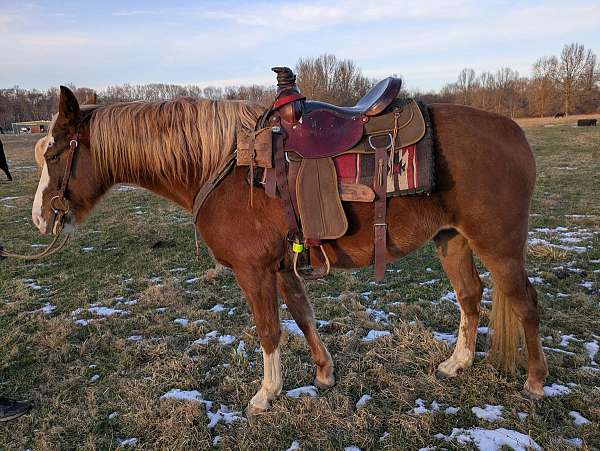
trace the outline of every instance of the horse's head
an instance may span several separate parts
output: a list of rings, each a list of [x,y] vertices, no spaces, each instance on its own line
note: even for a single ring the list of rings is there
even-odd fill
[[[76,224],[83,221],[99,198],[106,190],[94,173],[93,161],[90,149],[90,107],[80,107],[76,97],[68,88],[61,86],[60,90],[59,111],[53,118],[48,134],[37,142],[35,149],[36,162],[42,171],[32,210],[33,222],[42,234],[58,234],[62,230],[68,233],[73,230]]]

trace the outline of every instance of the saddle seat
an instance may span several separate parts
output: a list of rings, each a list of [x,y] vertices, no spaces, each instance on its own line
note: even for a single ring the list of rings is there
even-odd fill
[[[364,126],[371,118],[382,114],[392,103],[399,93],[401,86],[401,79],[389,77],[381,81],[366,94],[354,107],[342,107],[318,101],[308,101],[298,92],[296,87],[283,90],[279,97],[286,100],[277,104],[278,115],[271,117],[272,125],[282,127],[285,133],[286,143],[286,150],[295,152],[304,158],[320,158],[337,156],[356,146],[365,134]]]
[[[377,83],[365,96],[364,96],[357,102],[355,106],[348,107],[344,107],[317,101],[304,101],[304,114],[309,114],[316,110],[327,110],[342,116],[352,116],[363,115],[368,117],[380,115],[399,94],[401,87],[401,80],[393,77],[389,77]]]

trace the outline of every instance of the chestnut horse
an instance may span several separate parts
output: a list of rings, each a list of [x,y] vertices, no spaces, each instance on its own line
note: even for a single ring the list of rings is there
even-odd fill
[[[387,261],[394,261],[433,239],[439,258],[459,301],[461,316],[457,342],[452,355],[438,366],[438,374],[452,378],[473,364],[483,287],[474,264],[474,251],[489,270],[494,280],[492,351],[503,368],[514,368],[520,325],[524,332],[528,361],[528,375],[523,392],[531,398],[542,398],[547,366],[540,342],[536,292],[529,281],[523,263],[527,237],[529,208],[535,181],[535,161],[522,130],[510,119],[464,106],[435,104],[428,107],[435,130],[437,189],[433,194],[389,198],[387,210]],[[252,128],[263,107],[247,102],[197,100],[185,98],[159,102],[132,102],[99,107],[80,107],[72,92],[61,86],[59,112],[46,138],[38,146],[36,159],[41,163],[42,173],[32,211],[33,221],[43,235],[53,232],[55,219],[50,204],[56,193],[63,193],[70,205],[64,230],[71,230],[80,223],[114,183],[135,183],[191,211],[195,194],[234,152],[237,125]],[[306,338],[317,369],[315,383],[320,389],[335,385],[333,360],[316,330],[314,315],[301,282],[291,269],[291,254],[287,241],[288,223],[280,200],[268,198],[262,190],[255,190],[251,206],[246,169],[232,171],[209,195],[197,219],[196,228],[218,262],[232,269],[252,311],[264,358],[263,385],[249,403],[249,413],[265,410],[280,393],[283,385],[279,345],[281,336],[278,293]],[[371,205],[344,203],[350,226],[347,235],[324,246],[334,268],[355,268],[370,265],[373,260],[373,210]]]

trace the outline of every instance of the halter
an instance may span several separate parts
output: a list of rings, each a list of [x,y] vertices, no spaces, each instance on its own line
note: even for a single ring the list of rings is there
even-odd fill
[[[67,161],[61,182],[60,188],[57,194],[52,197],[50,201],[50,207],[52,211],[52,231],[55,236],[60,235],[64,228],[64,223],[66,215],[70,212],[70,204],[65,195],[72,172],[72,166],[75,154],[79,146],[79,126],[72,140],[70,140]]]
[[[76,152],[79,147],[79,137],[80,133],[78,125],[76,132],[69,143],[67,162],[58,193],[51,198],[50,203],[50,207],[52,211],[51,227],[54,238],[50,245],[44,251],[39,254],[33,255],[22,255],[5,251],[0,245],[0,260],[6,257],[10,257],[25,260],[37,260],[53,254],[59,251],[67,244],[70,239],[70,235],[66,235],[60,243],[59,239],[64,229],[64,223],[66,215],[70,212],[70,204],[65,195],[71,175],[74,157]]]

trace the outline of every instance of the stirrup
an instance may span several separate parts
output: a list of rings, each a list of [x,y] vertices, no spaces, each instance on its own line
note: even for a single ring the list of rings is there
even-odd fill
[[[317,280],[322,278],[328,275],[330,271],[330,262],[328,257],[323,247],[323,245],[319,245],[321,252],[325,259],[325,265],[318,268],[313,268],[309,263],[308,267],[298,268],[298,259],[299,253],[294,251],[293,264],[294,272],[299,279],[304,281],[311,280]]]

